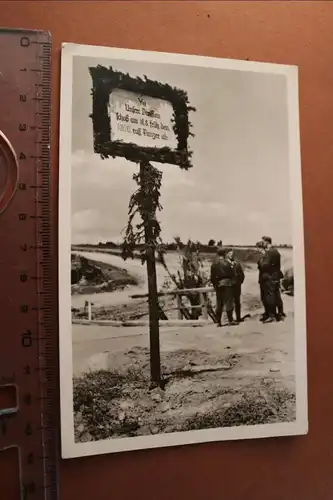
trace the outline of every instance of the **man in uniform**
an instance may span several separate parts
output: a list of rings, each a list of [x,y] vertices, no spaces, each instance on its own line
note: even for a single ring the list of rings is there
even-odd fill
[[[260,289],[260,297],[264,308],[264,312],[260,319],[262,321],[264,321],[268,319],[269,315],[268,308],[265,296],[264,282],[263,277],[263,261],[265,253],[265,250],[263,241],[260,241],[255,244],[257,248],[260,253],[260,255],[258,259],[258,270],[259,272],[258,281]]]
[[[283,319],[285,316],[283,308],[283,303],[280,288],[280,281],[283,276],[281,269],[281,257],[280,253],[272,244],[272,238],[268,236],[263,236],[262,240],[265,251],[265,253],[261,262],[262,279],[263,283],[263,289],[267,306],[268,318],[264,320],[265,323],[269,323],[274,321]]]
[[[229,325],[233,325],[238,324],[233,321],[233,302],[234,304],[233,296],[234,270],[232,264],[226,258],[226,251],[220,248],[217,251],[217,258],[211,267],[211,281],[216,293],[216,308],[217,326],[222,327],[222,315],[224,307],[227,314]]]
[[[239,323],[242,321],[241,312],[241,288],[245,278],[245,274],[241,265],[238,261],[236,261],[234,257],[234,253],[232,249],[231,249],[226,252],[226,260],[230,265],[233,268],[234,274],[232,289],[235,310],[236,316],[236,322]]]

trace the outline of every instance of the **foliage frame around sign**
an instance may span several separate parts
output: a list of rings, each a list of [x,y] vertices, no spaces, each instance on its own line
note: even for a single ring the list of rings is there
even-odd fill
[[[137,163],[141,162],[148,163],[152,161],[177,165],[182,169],[187,170],[192,167],[191,159],[192,153],[188,146],[188,136],[194,136],[190,131],[192,126],[189,120],[189,112],[196,111],[194,107],[190,106],[187,93],[181,89],[149,79],[145,76],[133,78],[127,73],[116,71],[111,67],[107,68],[101,65],[88,68],[93,82],[92,92],[93,104],[93,111],[90,116],[93,122],[94,152],[99,154],[103,159],[120,156]],[[154,98],[163,99],[171,104],[174,112],[173,121],[173,130],[177,139],[177,148],[173,150],[168,147],[143,147],[136,144],[119,141],[111,141],[111,124],[108,109],[110,95],[113,89],[119,89],[128,91]]]

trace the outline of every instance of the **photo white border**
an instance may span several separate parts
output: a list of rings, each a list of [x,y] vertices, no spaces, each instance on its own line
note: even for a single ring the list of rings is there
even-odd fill
[[[59,181],[59,326],[61,431],[62,459],[142,449],[218,441],[274,437],[306,434],[308,430],[306,340],[306,308],[302,189],[299,126],[298,91],[298,70],[296,66],[178,54],[63,43],[62,48],[61,71]],[[138,437],[110,439],[83,443],[76,443],[74,439],[74,423],[72,378],[73,374],[72,346],[71,297],[71,264],[70,260],[71,244],[71,206],[72,106],[73,60],[75,56],[91,57],[109,60],[128,60],[164,64],[174,64],[212,68],[285,75],[287,79],[290,182],[292,217],[294,273],[297,290],[295,296],[295,365],[296,387],[296,421],[291,423],[282,423],[189,431]]]

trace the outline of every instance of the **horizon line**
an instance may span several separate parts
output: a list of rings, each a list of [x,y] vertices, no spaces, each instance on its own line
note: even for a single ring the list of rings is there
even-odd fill
[[[122,243],[116,243],[112,241],[107,242],[89,243],[71,243],[71,246],[91,246],[96,247],[109,245],[113,245],[117,247],[121,247]],[[222,247],[256,247],[256,243],[252,244],[246,244],[248,243],[240,244],[225,244],[224,245],[222,241]],[[273,241],[273,246],[280,247],[288,247],[293,248],[293,245],[290,243],[274,243]],[[210,247],[212,248],[220,246],[215,244],[213,245],[208,245],[208,243],[194,242],[192,243],[197,244],[206,247]],[[163,242],[162,245],[171,245],[176,244],[176,242]],[[135,246],[138,247],[144,245],[144,242]],[[188,243],[181,242],[184,246]]]

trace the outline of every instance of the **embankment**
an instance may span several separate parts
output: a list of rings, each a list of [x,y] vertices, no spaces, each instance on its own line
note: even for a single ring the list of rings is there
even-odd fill
[[[102,262],[86,258],[75,253],[71,254],[71,278],[72,294],[83,294],[107,292],[118,290],[122,290],[128,286],[137,286],[139,282],[137,277],[130,274],[127,270]]]

